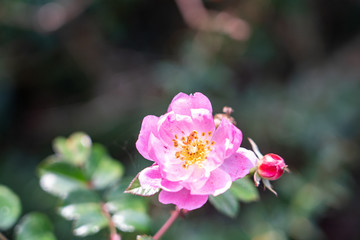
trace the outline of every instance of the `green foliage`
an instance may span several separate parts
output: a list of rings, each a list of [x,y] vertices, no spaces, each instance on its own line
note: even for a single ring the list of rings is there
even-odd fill
[[[51,223],[48,218],[44,215],[39,213],[30,213],[23,217],[18,225],[17,224],[16,231],[16,240],[56,240],[56,239],[53,233],[53,227]]]
[[[59,207],[59,213],[65,218],[69,220],[71,220],[78,219],[81,215],[86,213],[87,212],[95,212],[100,211],[101,213],[101,208],[100,204],[101,200],[98,195],[94,191],[85,189],[80,189],[72,192],[66,197]]]
[[[90,235],[96,233],[108,225],[108,221],[103,213],[102,205],[101,200],[98,195],[93,191],[84,189],[80,189],[72,192],[65,198],[63,202],[59,208],[59,212],[62,216],[68,220],[74,220],[74,234],[78,236],[85,236]]]
[[[68,138],[59,137],[55,139],[54,144],[55,155],[50,156],[41,163],[38,168],[38,172],[40,177],[40,184],[43,190],[62,199],[58,208],[58,212],[66,219],[74,222],[74,227],[73,231],[74,235],[82,237],[94,234],[105,228],[111,228],[113,225],[121,231],[127,232],[140,231],[148,231],[150,227],[150,220],[147,214],[147,201],[131,194],[125,194],[123,185],[121,181],[124,171],[122,164],[115,159],[111,158],[103,146],[99,144],[92,144],[91,138],[83,133],[74,133]]]
[[[132,232],[136,229],[143,232],[145,231],[149,231],[149,228],[151,221],[147,214],[142,212],[131,209],[127,209],[125,210],[119,211],[114,214],[112,219],[118,229],[125,232]]]
[[[209,196],[209,200],[212,205],[219,211],[224,214],[230,217],[235,217],[237,214],[239,210],[239,204],[237,200],[233,194],[229,191],[215,197],[211,196]]]
[[[136,239],[137,240],[153,240],[153,238],[149,236],[143,235],[138,235]]]
[[[11,228],[13,225],[17,220],[21,212],[21,204],[19,199],[17,195],[11,190],[5,186],[1,185],[0,186],[0,230],[5,230]]]
[[[124,172],[123,166],[117,161],[109,156],[104,147],[99,144],[94,144],[91,155],[89,159],[85,165],[86,172],[91,178],[91,182],[92,186],[96,189],[103,189],[113,185],[118,182],[118,181],[122,176]]]
[[[107,197],[107,201],[106,206],[113,215],[113,220],[117,228],[122,231],[131,232],[137,229],[144,232],[148,231],[150,227],[150,219],[146,212],[147,212],[147,202],[145,198],[139,196],[135,196],[131,194],[124,194],[123,187],[117,187],[110,192]]]
[[[54,195],[59,197],[64,198],[72,191],[79,189],[85,189],[87,186],[87,179],[85,175],[81,169],[67,162],[64,162],[50,158],[41,163],[39,167],[40,183],[42,189]]]
[[[256,201],[259,199],[259,195],[258,190],[255,186],[254,182],[250,179],[246,177],[237,180],[233,182],[231,188],[230,187],[230,192],[239,200],[246,203],[254,201]]]
[[[60,137],[56,138],[53,143],[53,147],[55,152],[58,156],[57,157],[64,161],[68,162],[72,164],[81,166],[87,161],[91,152],[92,141],[91,141],[90,137],[83,133],[78,132],[73,134],[68,138]]]
[[[103,228],[104,228],[109,225],[108,219],[106,218],[101,210],[94,207],[95,208],[90,208],[83,212],[75,219],[74,224],[74,229],[73,231],[74,235],[80,236],[82,237],[94,234],[98,232]]]
[[[258,190],[255,186],[253,181],[247,177],[233,181],[231,188],[226,192],[220,195],[215,197],[213,196],[209,196],[209,200],[212,205],[220,212],[228,216],[233,218],[237,216],[239,210],[240,204],[239,206],[238,200],[247,203],[259,200],[259,195]]]

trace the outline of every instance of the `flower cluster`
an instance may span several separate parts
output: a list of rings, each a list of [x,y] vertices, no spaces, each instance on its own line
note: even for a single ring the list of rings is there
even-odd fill
[[[258,159],[252,151],[240,147],[242,140],[242,132],[231,122],[226,117],[222,118],[220,123],[215,125],[211,104],[208,98],[200,93],[189,95],[180,92],[172,101],[166,113],[159,117],[150,115],[144,118],[136,145],[137,149],[144,158],[154,162],[153,165],[142,170],[138,176],[141,186],[145,187],[162,189],[159,195],[159,201],[164,204],[175,204],[179,209],[192,210],[200,207],[207,202],[209,195],[216,196],[225,192],[231,187],[232,182],[247,175],[251,169],[257,166]]]

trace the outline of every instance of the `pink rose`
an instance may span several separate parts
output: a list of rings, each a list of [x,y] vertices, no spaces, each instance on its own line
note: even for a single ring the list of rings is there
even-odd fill
[[[220,124],[216,129],[212,113],[212,107],[208,98],[200,93],[189,95],[180,92],[172,101],[166,114],[159,117],[150,115],[144,118],[136,145],[137,149],[143,157],[154,162],[152,166],[146,168],[140,172],[139,179],[141,186],[162,189],[159,195],[159,201],[164,204],[174,204],[180,209],[191,210],[202,207],[207,201],[209,195],[216,196],[223,193],[229,189],[233,181],[248,174],[250,169],[256,165],[257,158],[253,152],[240,147],[242,136],[241,131],[226,119],[222,119]]]
[[[260,176],[265,179],[272,180],[276,180],[281,177],[284,172],[285,168],[287,167],[283,158],[282,158],[278,155],[271,153],[264,155],[260,160],[259,158],[257,165],[258,167],[257,171]]]

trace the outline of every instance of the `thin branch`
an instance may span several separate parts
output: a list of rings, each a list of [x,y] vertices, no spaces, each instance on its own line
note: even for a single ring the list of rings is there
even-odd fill
[[[155,240],[159,240],[162,236],[169,228],[179,216],[181,212],[181,210],[177,208],[173,211],[172,212],[170,217],[160,229],[154,236],[153,239]]]
[[[247,22],[224,11],[217,12],[215,11],[208,11],[201,0],[175,0],[176,3],[187,25],[192,28],[199,31],[219,32],[227,35],[235,40],[241,41],[249,38],[251,29]]]
[[[0,232],[0,240],[8,240],[4,235]]]
[[[0,8],[0,22],[11,25],[13,25],[27,29],[30,29],[41,32],[52,32],[57,30],[80,15],[94,0],[81,0],[71,1],[61,0],[57,0],[45,4],[41,6],[37,6],[32,4],[22,3],[12,3],[4,10]]]
[[[103,213],[107,219],[109,224],[110,238],[110,240],[121,240],[121,238],[120,234],[117,233],[115,224],[114,223],[112,220],[111,216],[104,203],[101,203],[101,209]]]

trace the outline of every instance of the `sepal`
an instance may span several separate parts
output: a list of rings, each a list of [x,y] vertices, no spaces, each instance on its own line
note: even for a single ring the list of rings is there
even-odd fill
[[[129,193],[140,196],[151,196],[155,194],[160,191],[160,188],[153,188],[149,186],[145,187],[141,186],[138,176],[140,175],[138,174],[131,182],[124,192],[127,193]]]

